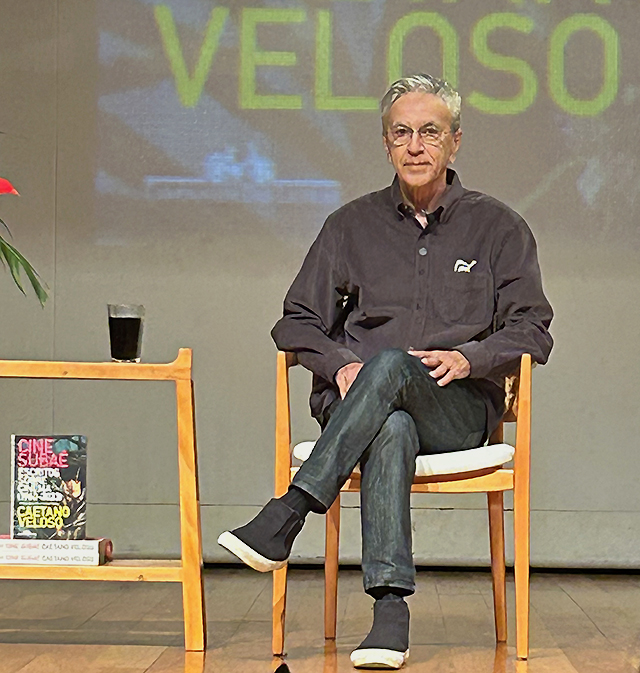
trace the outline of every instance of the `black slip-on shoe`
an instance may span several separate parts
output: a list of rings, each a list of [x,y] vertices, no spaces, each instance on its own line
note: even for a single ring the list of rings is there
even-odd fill
[[[244,526],[231,531],[225,531],[218,537],[218,543],[236,556],[246,564],[256,570],[262,572],[269,572],[280,568],[286,565],[295,538],[302,529],[304,521],[298,513],[280,500],[274,498],[267,503],[254,519]]]
[[[402,598],[376,600],[374,607],[374,621],[371,631],[358,648],[351,653],[351,662],[355,668],[394,670],[400,669],[407,660],[409,655],[409,610],[407,604]]]

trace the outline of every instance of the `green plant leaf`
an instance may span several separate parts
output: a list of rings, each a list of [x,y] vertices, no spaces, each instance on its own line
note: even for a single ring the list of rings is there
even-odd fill
[[[41,305],[44,306],[48,295],[45,284],[41,282],[37,273],[33,267],[19,251],[0,236],[0,262],[8,267],[14,281],[22,293],[26,294],[22,283],[21,272],[24,271]]]
[[[5,222],[1,219],[0,218],[0,223],[8,233],[11,237],[12,236],[11,232]]]

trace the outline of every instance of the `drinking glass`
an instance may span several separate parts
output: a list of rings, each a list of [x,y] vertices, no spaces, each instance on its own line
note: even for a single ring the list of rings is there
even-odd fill
[[[143,321],[145,310],[143,305],[108,304],[109,329],[111,358],[115,362],[121,362],[136,363],[140,361]]]

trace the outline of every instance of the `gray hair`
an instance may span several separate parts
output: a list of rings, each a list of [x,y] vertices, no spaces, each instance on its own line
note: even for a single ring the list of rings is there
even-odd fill
[[[461,98],[458,92],[451,87],[446,81],[427,74],[416,74],[399,79],[391,85],[381,100],[380,109],[382,118],[383,130],[387,129],[387,123],[391,107],[401,96],[413,92],[421,92],[438,96],[444,101],[452,115],[451,131],[456,132],[460,127]]]

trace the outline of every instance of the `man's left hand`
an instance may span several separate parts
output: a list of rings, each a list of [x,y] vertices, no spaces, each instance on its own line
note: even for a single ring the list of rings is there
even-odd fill
[[[418,358],[428,367],[432,368],[430,375],[438,380],[437,384],[443,387],[455,379],[462,379],[468,377],[470,373],[470,363],[459,351],[443,351],[439,350],[431,351],[416,351],[410,350],[409,353]]]

